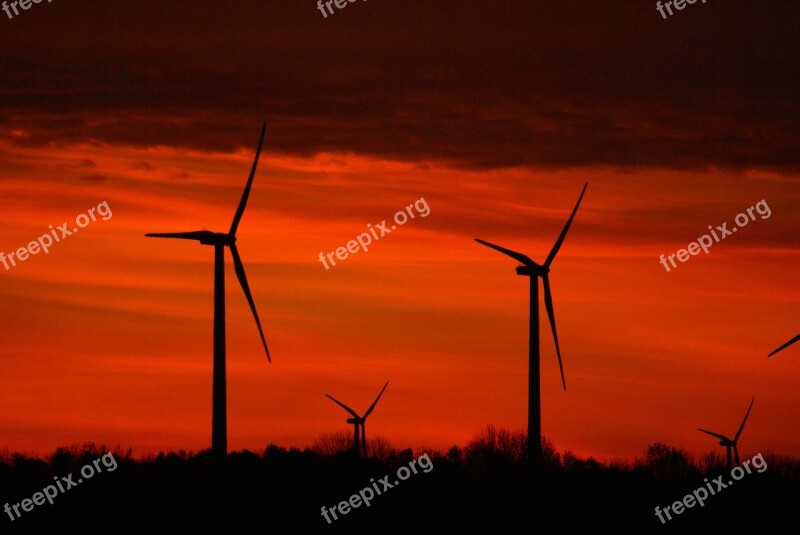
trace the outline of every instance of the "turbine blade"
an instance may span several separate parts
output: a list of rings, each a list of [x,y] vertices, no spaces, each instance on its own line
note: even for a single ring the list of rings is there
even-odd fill
[[[169,238],[193,240],[202,240],[209,237],[212,233],[209,231],[194,231],[190,232],[166,233],[149,233],[145,234],[146,237],[161,238]]]
[[[234,266],[236,274],[249,304],[255,319],[269,362],[271,362],[271,358],[268,350],[266,341],[252,295],[250,291],[243,265],[237,249],[235,243],[231,243],[230,248],[234,262]]]
[[[573,211],[561,233],[544,263],[544,267],[549,267],[553,261],[563,242],[580,204],[583,196],[588,186],[588,182],[586,182]]]
[[[539,266],[527,256],[521,253],[510,250],[491,243],[480,239],[475,238],[475,242],[476,241],[488,247],[498,251],[517,260],[522,263],[528,266]]]
[[[734,443],[737,442],[739,437],[742,432],[749,414],[754,402],[754,397],[753,397],[750,404],[745,416],[733,440]]]
[[[359,418],[358,414],[349,407],[344,404],[331,396],[329,394],[325,394],[325,397],[326,396],[337,404],[351,414],[354,418],[358,419]]]
[[[247,182],[241,199],[236,212],[234,216],[231,228],[229,234],[235,235],[240,221],[244,212],[258,163],[259,158],[265,133],[266,121],[262,124],[262,129],[252,168]]]
[[[554,338],[563,387],[566,392],[566,387],[561,356],[556,327],[553,305],[549,280],[549,275],[546,273],[543,278],[545,307],[547,311]],[[533,284],[537,284],[534,280]],[[537,306],[538,304],[533,305]]]
[[[384,386],[375,400],[366,412],[363,417],[365,419],[369,416],[374,409],[380,398],[384,392],[387,386],[389,381],[387,381]]]
[[[800,334],[799,334],[786,343],[776,349],[770,353],[769,353],[768,357],[770,357],[777,353],[796,342],[800,339]]]
[[[700,431],[715,437],[721,440],[731,441],[730,440],[730,439],[724,435],[723,435],[716,433],[700,428],[699,429]]]

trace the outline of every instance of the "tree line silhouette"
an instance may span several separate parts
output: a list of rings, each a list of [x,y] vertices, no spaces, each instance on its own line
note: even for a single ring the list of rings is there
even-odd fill
[[[537,525],[540,533],[580,533],[611,529],[617,532],[760,532],[784,526],[786,515],[800,504],[800,460],[763,453],[769,469],[748,475],[725,491],[662,526],[654,514],[654,506],[671,504],[702,484],[705,478],[729,473],[722,455],[712,452],[699,459],[665,443],[653,443],[634,461],[602,462],[566,451],[559,453],[545,437],[542,442],[542,462],[536,470],[527,460],[527,434],[488,426],[463,447],[453,446],[446,451],[398,449],[381,437],[370,438],[370,457],[360,459],[353,454],[351,432],[320,436],[309,449],[286,449],[271,444],[261,452],[235,451],[220,462],[209,450],[194,452],[179,451],[134,458],[131,451],[90,444],[62,447],[43,459],[19,453],[0,452],[0,503],[16,503],[38,491],[55,477],[78,472],[82,466],[111,450],[119,465],[118,470],[60,497],[54,504],[40,507],[5,526],[13,533],[49,533],[69,526],[87,533],[191,532],[348,533],[519,533],[518,526]],[[320,515],[320,507],[337,503],[425,452],[433,461],[433,470],[402,482],[383,499],[356,510],[329,526]]]

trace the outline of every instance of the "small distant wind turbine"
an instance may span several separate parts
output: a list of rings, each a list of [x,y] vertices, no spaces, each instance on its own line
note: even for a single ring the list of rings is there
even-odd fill
[[[226,371],[224,248],[228,247],[231,252],[237,277],[253,314],[269,363],[271,360],[262,327],[246,277],[243,264],[235,244],[237,229],[245,209],[255,174],[264,138],[266,123],[264,123],[252,168],[230,229],[227,233],[212,232],[207,230],[173,233],[148,233],[145,237],[183,239],[199,241],[203,245],[211,245],[215,247],[214,303],[213,367],[212,452],[215,457],[225,457],[227,453]]]
[[[716,433],[700,428],[698,429],[702,432],[720,439],[720,446],[726,447],[727,468],[732,468],[731,459],[731,448],[733,450],[737,467],[740,463],[740,462],[737,444],[746,422],[755,399],[753,398],[750,405],[738,430],[733,439],[731,439],[724,435]]]
[[[586,183],[566,224],[542,266],[538,264],[525,255],[476,238],[477,242],[511,257],[523,264],[515,269],[518,275],[530,277],[529,320],[529,376],[528,399],[528,458],[535,464],[539,464],[542,459],[541,436],[540,362],[539,312],[538,293],[538,278],[542,278],[544,291],[544,300],[554,338],[563,387],[566,392],[566,387],[556,328],[549,278],[550,267],[563,242],[578,209],[589,183]]]
[[[359,416],[354,410],[349,407],[328,394],[326,396],[353,416],[347,419],[347,423],[354,425],[354,443],[353,450],[356,456],[360,455],[367,457],[367,444],[365,434],[365,421],[374,409],[385,390],[388,385],[388,380],[372,404],[364,414],[363,416]],[[361,432],[360,441],[361,448],[359,446],[359,427]]]
[[[792,339],[776,349],[769,354],[768,357],[770,357],[777,353],[796,342],[800,339],[800,334],[799,334]]]

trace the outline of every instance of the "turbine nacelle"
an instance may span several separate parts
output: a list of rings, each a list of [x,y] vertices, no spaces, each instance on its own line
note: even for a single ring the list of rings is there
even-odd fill
[[[235,243],[237,239],[235,235],[224,233],[217,233],[209,232],[207,237],[199,241],[203,245],[215,245],[229,246],[229,247]]]
[[[534,263],[530,265],[524,265],[515,267],[517,275],[524,276],[533,277],[531,276],[539,277],[543,277],[549,273],[550,271],[549,267],[542,266]]]

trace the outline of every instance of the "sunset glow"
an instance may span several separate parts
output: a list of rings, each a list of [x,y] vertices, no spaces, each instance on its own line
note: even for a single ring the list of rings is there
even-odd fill
[[[800,346],[767,359],[767,353],[799,332],[800,193],[796,85],[780,77],[784,62],[796,70],[797,47],[778,45],[794,28],[763,29],[776,18],[749,6],[751,30],[768,41],[747,52],[725,24],[740,8],[707,4],[663,22],[649,3],[613,23],[624,1],[574,11],[552,2],[510,5],[486,19],[487,29],[470,29],[481,8],[412,2],[390,7],[362,3],[324,19],[309,1],[303,7],[250,2],[221,18],[147,0],[119,15],[97,2],[43,4],[9,23],[1,40],[8,60],[0,125],[0,251],[9,254],[105,200],[113,213],[0,274],[4,340],[0,347],[0,449],[46,455],[59,446],[90,441],[133,448],[135,455],[210,447],[214,253],[194,242],[145,239],[145,232],[228,230],[251,166],[262,120],[267,120],[266,139],[237,242],[273,358],[268,364],[251,313],[226,256],[228,449],[262,451],[268,443],[304,449],[322,434],[351,430],[326,392],[364,411],[386,380],[390,382],[367,431],[403,448],[462,446],[488,424],[524,431],[527,419],[528,279],[514,274],[515,262],[473,242],[477,236],[544,261],[586,182],[589,188],[550,274],[567,388],[562,391],[552,334],[541,308],[542,432],[559,450],[602,459],[639,457],[650,442],[663,441],[698,455],[720,449],[698,426],[734,433],[752,396],[756,398],[740,450],[800,456],[796,394],[800,378]],[[422,197],[430,209],[329,270],[318,260]],[[677,251],[762,201],[771,211],[668,272],[658,260]],[[770,75],[759,78],[759,49],[786,54],[769,56]],[[694,30],[693,54],[677,47]],[[262,23],[239,34],[233,29],[251,19]],[[714,19],[701,32],[699,17]],[[458,47],[472,43],[473,57]]]

